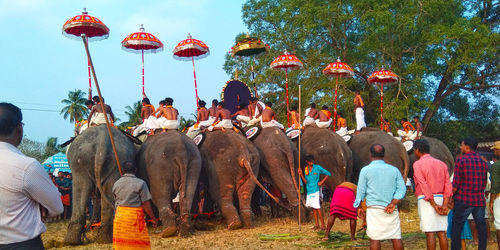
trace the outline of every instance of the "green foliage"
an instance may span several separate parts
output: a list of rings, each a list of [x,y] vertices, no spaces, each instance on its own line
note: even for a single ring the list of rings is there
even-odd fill
[[[142,107],[142,101],[140,100],[138,101],[133,103],[132,106],[128,105],[124,108],[126,109],[125,113],[128,117],[128,121],[123,121],[125,122],[120,123],[118,127],[125,130],[127,127],[131,127],[142,123],[141,113]]]
[[[191,119],[183,117],[184,116],[180,116],[179,121],[179,130],[182,131],[188,126],[194,125],[193,124],[197,121],[192,119]]]
[[[26,137],[23,137],[22,141],[18,148],[24,154],[29,157],[35,158],[41,163],[45,161],[49,157],[59,152],[64,152],[57,144],[58,139],[55,137],[49,137],[44,145],[44,143],[32,140]]]
[[[89,112],[85,105],[86,100],[85,95],[86,93],[80,90],[73,91],[69,91],[67,99],[60,100],[63,104],[67,105],[61,109],[60,114],[63,114],[64,119],[67,119],[69,116],[70,122],[76,122],[80,120],[86,118]]]

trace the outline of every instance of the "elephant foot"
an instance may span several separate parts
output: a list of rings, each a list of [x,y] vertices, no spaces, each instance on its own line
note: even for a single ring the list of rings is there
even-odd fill
[[[97,243],[101,244],[105,244],[112,243],[113,239],[113,236],[112,225],[102,225],[100,229],[99,230],[96,240]]]
[[[252,218],[251,214],[243,214],[241,215],[243,222],[243,227],[246,229],[253,228],[253,225]]]
[[[228,229],[230,230],[234,230],[238,229],[242,227],[241,221],[237,220],[235,221],[234,221],[228,224]]]
[[[189,215],[185,216],[182,216],[179,225],[179,235],[182,237],[186,237],[191,235],[191,227],[189,219]]]
[[[170,237],[175,236],[177,231],[177,227],[175,226],[169,226],[165,228],[161,233],[161,237]]]
[[[78,223],[72,222],[70,222],[68,226],[68,229],[66,235],[64,239],[64,242],[71,245],[80,245],[82,244],[82,240],[83,226]]]

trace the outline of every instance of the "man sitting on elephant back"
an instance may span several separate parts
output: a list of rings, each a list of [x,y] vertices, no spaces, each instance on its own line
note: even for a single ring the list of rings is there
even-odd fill
[[[323,105],[322,108],[318,114],[318,119],[316,119],[316,125],[320,128],[327,128],[331,125],[332,121],[331,117],[331,113],[326,105]]]
[[[104,98],[102,98],[102,101],[104,105],[105,111],[102,110],[102,106],[101,105],[100,100],[93,106],[90,113],[88,117],[89,117],[90,121],[88,123],[92,126],[97,126],[102,124],[106,124],[105,117],[106,113],[108,117],[108,121],[112,124],[114,120],[114,115],[110,106],[106,104],[104,104]]]
[[[318,117],[318,110],[316,109],[316,105],[315,103],[311,103],[309,108],[306,109],[305,114],[305,118],[303,124],[304,127],[315,123],[315,121]]]
[[[250,113],[247,105],[245,104],[239,104],[238,107],[238,111],[231,116],[234,117],[235,117],[238,122],[239,122],[241,127],[244,128],[245,128],[250,121]]]
[[[179,124],[178,119],[178,110],[174,108],[173,109],[173,104],[174,100],[172,98],[168,97],[165,100],[165,102],[166,106],[162,109],[158,115],[161,116],[158,120],[159,123],[161,128],[166,129],[174,130],[178,129]]]
[[[206,108],[206,102],[202,100],[201,99],[198,103],[197,118],[197,122],[188,129],[187,135],[191,137],[190,135],[194,135],[193,133],[197,132],[198,131],[204,127],[204,128],[208,127],[213,123],[208,123],[210,122],[209,117],[209,112]]]
[[[211,126],[207,129],[210,131],[216,130],[220,130],[224,131],[226,129],[232,129],[233,127],[231,119],[231,112],[227,109],[225,109],[224,104],[223,102],[219,102],[217,108],[216,118],[216,122]]]
[[[342,113],[341,112],[337,112],[337,128],[336,133],[340,135],[341,136],[345,136],[348,132],[346,119],[342,117]]]
[[[261,126],[263,128],[273,127],[277,127],[281,129],[284,129],[284,126],[277,121],[275,119],[275,114],[273,110],[272,109],[272,103],[267,101],[265,109],[262,111]]]
[[[252,126],[258,124],[261,120],[262,111],[265,109],[265,105],[263,102],[259,101],[259,99],[255,97],[251,97],[249,100],[249,108],[250,114],[252,118],[248,124],[248,126]]]
[[[402,129],[398,129],[397,133],[398,133],[400,140],[404,141],[407,140],[411,140],[416,139],[413,137],[413,139],[411,137],[413,134],[415,130],[415,129],[411,123],[405,118],[403,118],[402,117],[401,122],[403,128]]]

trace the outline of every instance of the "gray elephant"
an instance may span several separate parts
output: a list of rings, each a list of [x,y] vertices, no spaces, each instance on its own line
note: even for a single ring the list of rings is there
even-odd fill
[[[258,136],[253,141],[259,152],[261,165],[270,176],[273,183],[279,190],[285,194],[292,209],[292,213],[296,216],[298,216],[298,207],[299,203],[298,196],[298,190],[297,157],[298,155],[296,147],[281,130],[275,127],[271,127],[269,128],[263,128]],[[305,209],[301,209],[301,215],[304,216]]]
[[[203,163],[203,167],[207,173],[209,190],[212,198],[219,206],[223,215],[227,222],[229,229],[237,229],[243,226],[246,228],[252,227],[251,199],[256,184],[255,176],[258,176],[260,164],[259,153],[257,149],[247,138],[240,134],[228,129],[225,131],[215,131],[205,133],[205,138],[200,148]],[[239,214],[233,202],[235,195],[238,199],[239,205]]]
[[[351,178],[353,171],[353,163],[351,150],[343,138],[329,129],[323,128],[319,128],[313,125],[311,125],[304,129],[304,131],[301,137],[301,160],[303,167],[305,164],[304,157],[307,155],[311,155],[315,158],[315,163],[320,165],[331,173],[331,177],[327,179],[326,186],[333,192],[334,188],[341,183]]]
[[[384,161],[400,169],[400,170],[405,180],[410,166],[408,154],[402,143],[392,136],[379,130],[375,131],[369,131],[363,130],[361,133],[354,135],[349,144],[349,146],[352,151],[354,171],[352,176],[350,179],[352,183],[357,183],[361,168],[367,165],[371,162],[370,155],[370,147],[374,144],[380,144],[384,146],[385,150],[385,154]]]
[[[431,137],[427,137],[423,136],[422,139],[424,139],[428,141],[430,146],[430,155],[437,159],[441,160],[442,161],[447,165],[450,176],[453,172],[455,164],[454,158],[447,146],[441,141],[438,139]],[[413,164],[417,159],[415,154],[413,150],[409,153],[410,164],[409,177],[413,177]]]
[[[115,182],[120,178],[120,173],[113,152],[110,140],[106,126],[91,127],[78,136],[70,145],[67,151],[68,162],[72,172],[73,178],[73,209],[71,218],[65,238],[65,242],[72,244],[82,244],[82,235],[86,218],[86,209],[91,191],[98,189],[101,199],[101,226],[97,238],[97,242],[102,243],[108,243],[112,242],[112,232],[114,209],[114,199],[112,193],[112,188]],[[135,147],[131,140],[116,128],[111,128],[116,146],[119,162],[132,161],[135,159]]]
[[[179,192],[180,220],[179,232],[181,236],[187,236],[190,232],[190,212],[202,165],[201,157],[198,148],[192,140],[184,134],[174,130],[168,130],[168,131],[149,137],[142,146],[138,155],[138,160],[140,171],[140,176],[147,181],[150,187],[153,202],[159,210],[159,216],[163,226],[162,236],[166,237],[174,235],[177,231],[176,220],[176,216],[172,209],[172,197]]]

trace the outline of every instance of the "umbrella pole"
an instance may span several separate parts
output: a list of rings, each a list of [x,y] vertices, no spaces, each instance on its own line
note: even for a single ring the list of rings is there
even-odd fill
[[[383,130],[383,95],[384,97],[383,88],[383,82],[381,82],[381,103],[380,110],[381,108],[380,124],[380,129]]]
[[[336,78],[335,93],[334,110],[333,128],[334,133],[336,130],[336,125],[337,109],[337,99],[338,83],[338,78],[339,78],[337,74]]]
[[[95,72],[89,50],[88,45],[88,43],[85,34],[82,34],[82,38],[85,48],[88,59],[92,73],[99,98],[101,107],[105,115],[104,115],[107,128],[111,143],[113,151],[118,168],[120,175],[122,175],[122,170],[120,162],[118,156],[112,133],[110,124],[103,101],[100,89]]]
[[[88,99],[90,100],[92,99],[92,95],[91,80],[91,76],[90,61],[88,57],[88,74],[89,86]],[[88,44],[88,39],[86,36],[86,38]]]
[[[194,76],[194,83],[195,89],[196,101],[196,105],[198,108],[198,99],[199,101],[197,87],[196,75],[195,70],[194,57],[192,57],[193,70]]]
[[[289,102],[288,85],[288,73],[287,75],[288,69],[285,69],[286,79],[286,99],[287,115],[287,126],[290,127],[290,115],[288,111],[289,109]]]
[[[146,97],[145,92],[144,86],[145,81],[144,77],[145,79],[144,68],[144,50],[141,50],[142,54],[142,92],[143,98]]]
[[[298,198],[299,202],[298,206],[298,215],[299,231],[301,231],[301,204],[302,206],[300,190],[301,190],[301,184],[300,186],[301,180],[300,175],[301,173],[299,173],[298,176],[298,181],[299,185],[298,190]],[[299,132],[298,141],[298,170],[301,172],[301,166],[300,168],[301,160],[301,131]],[[299,115],[298,116],[298,121],[300,125],[301,123],[301,85],[299,84],[299,105],[298,111]]]

